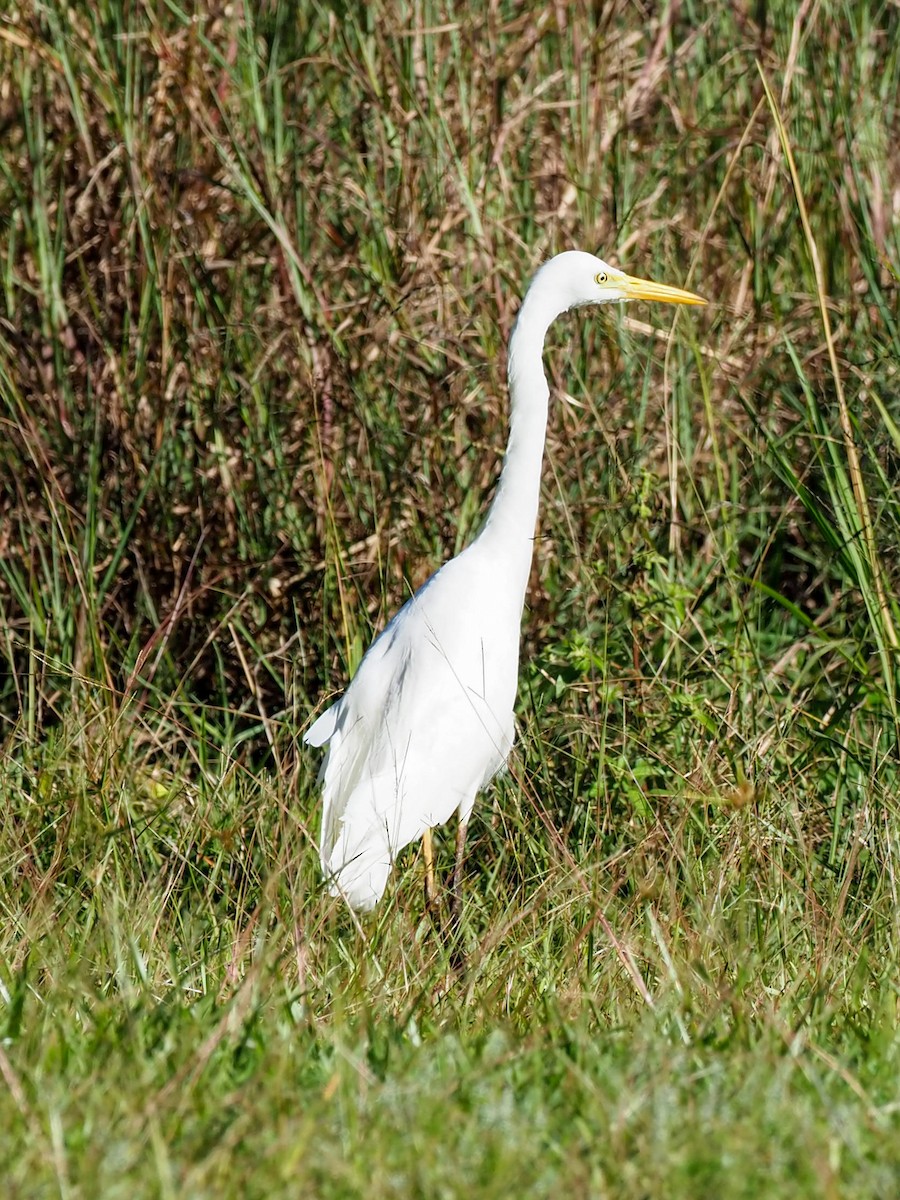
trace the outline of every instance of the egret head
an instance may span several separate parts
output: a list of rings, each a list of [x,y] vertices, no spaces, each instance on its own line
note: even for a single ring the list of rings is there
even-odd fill
[[[559,312],[579,306],[636,300],[654,301],[673,304],[703,305],[707,302],[699,296],[678,288],[630,276],[593,255],[579,251],[569,251],[557,255],[543,266],[536,276],[532,286],[548,296],[552,295]]]

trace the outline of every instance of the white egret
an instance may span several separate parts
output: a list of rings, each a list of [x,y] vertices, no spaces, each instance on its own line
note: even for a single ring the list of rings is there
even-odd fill
[[[309,728],[304,740],[314,747],[328,745],[321,771],[323,806],[320,852],[322,868],[332,890],[357,910],[371,910],[382,896],[396,856],[406,846],[455,814],[459,817],[453,899],[457,903],[466,827],[477,795],[504,766],[513,744],[521,621],[532,557],[550,393],[541,362],[545,335],[554,318],[577,306],[636,300],[695,305],[707,303],[691,292],[631,277],[590,254],[572,250],[555,256],[536,273],[523,301],[508,346],[508,378],[510,402],[509,437],[497,491],[479,534],[459,555],[445,564],[413,595],[370,646],[345,693]]]

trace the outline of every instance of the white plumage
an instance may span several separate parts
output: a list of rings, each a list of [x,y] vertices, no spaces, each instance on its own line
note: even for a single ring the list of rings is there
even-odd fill
[[[328,747],[321,771],[323,810],[320,850],[323,871],[333,890],[357,910],[371,910],[381,897],[398,851],[457,812],[464,831],[478,793],[504,765],[513,743],[521,618],[532,555],[549,395],[542,365],[543,340],[550,324],[561,312],[585,304],[640,298],[687,304],[705,303],[691,293],[629,277],[591,255],[574,251],[556,256],[538,271],[525,297],[509,344],[510,435],[497,493],[477,539],[427,581],[387,625],[368,650],[344,695],[315,721],[304,737],[308,745]]]

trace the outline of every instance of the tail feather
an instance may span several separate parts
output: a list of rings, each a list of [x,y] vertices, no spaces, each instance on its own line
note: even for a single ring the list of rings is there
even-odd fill
[[[453,812],[423,812],[404,802],[403,782],[393,769],[355,782],[345,803],[326,789],[322,844],[320,850],[323,873],[330,879],[333,893],[342,895],[352,907],[365,911],[372,909],[383,894],[397,854],[406,846],[422,835],[426,829],[447,819]]]
[[[365,847],[354,850],[347,844],[346,831],[342,831],[329,860],[323,864],[329,881],[329,889],[332,895],[342,897],[354,910],[368,912],[374,908],[384,893],[393,864],[393,857],[385,839],[378,838]]]

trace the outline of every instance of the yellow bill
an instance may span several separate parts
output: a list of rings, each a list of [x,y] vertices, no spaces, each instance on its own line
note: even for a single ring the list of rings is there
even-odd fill
[[[704,305],[708,302],[698,295],[682,289],[626,275],[620,280],[620,285],[628,300],[642,300],[675,304],[698,305]]]

